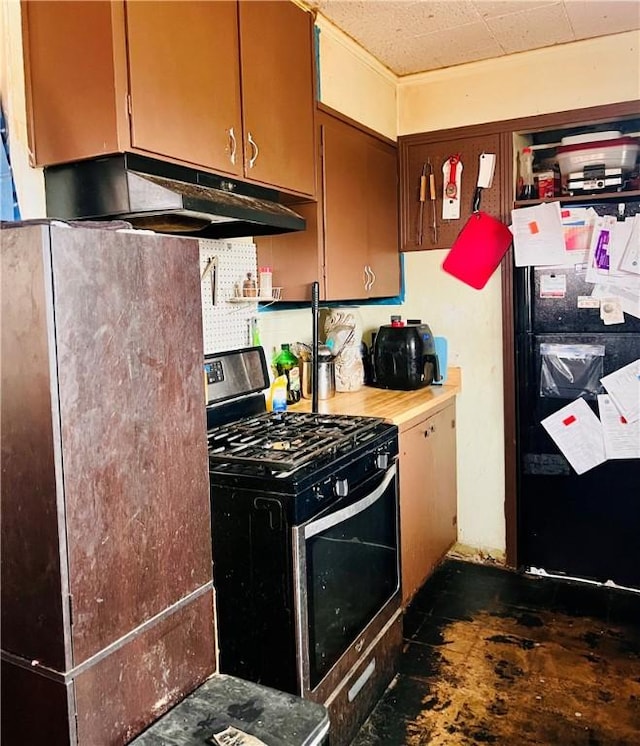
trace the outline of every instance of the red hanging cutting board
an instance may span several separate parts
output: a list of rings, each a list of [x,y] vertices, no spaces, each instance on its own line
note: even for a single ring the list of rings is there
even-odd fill
[[[450,274],[476,289],[482,289],[498,266],[512,241],[512,234],[508,227],[495,218],[481,211],[477,211],[471,214],[465,225],[456,239],[443,263],[442,268]]]

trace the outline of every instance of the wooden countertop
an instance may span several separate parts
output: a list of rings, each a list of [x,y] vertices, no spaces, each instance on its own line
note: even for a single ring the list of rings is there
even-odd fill
[[[323,413],[381,417],[401,427],[419,417],[440,409],[461,391],[461,368],[449,368],[446,384],[442,385],[435,385],[412,391],[396,391],[365,386],[355,392],[337,393],[333,398],[319,401],[319,412]],[[311,399],[303,399],[302,401],[289,407],[293,411],[311,412]]]

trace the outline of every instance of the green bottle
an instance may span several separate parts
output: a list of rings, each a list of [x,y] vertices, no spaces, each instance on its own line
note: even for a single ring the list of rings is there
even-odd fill
[[[287,404],[293,404],[300,401],[301,395],[300,375],[297,357],[291,352],[289,344],[282,344],[280,352],[275,359],[275,363],[278,375],[285,375],[287,378]]]

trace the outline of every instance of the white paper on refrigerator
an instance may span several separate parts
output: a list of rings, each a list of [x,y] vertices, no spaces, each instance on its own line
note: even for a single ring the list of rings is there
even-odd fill
[[[630,236],[620,261],[619,268],[624,271],[635,274],[640,274],[640,214],[636,214],[634,218]]]
[[[569,263],[582,263],[587,262],[593,227],[597,214],[593,208],[586,208],[563,206],[561,210],[561,217],[565,248]]]
[[[572,263],[566,252],[561,217],[559,202],[551,202],[512,211],[512,224],[510,228],[514,237],[514,256],[516,266],[560,266]]]
[[[623,312],[638,318],[640,318],[640,289],[599,283],[593,286],[592,297],[601,301],[606,298],[614,297],[618,299]]]
[[[604,283],[618,287],[624,287],[640,292],[640,275],[629,272],[622,268],[622,262],[631,238],[633,220],[628,220],[623,222],[617,221],[611,216],[597,217],[592,237],[585,280],[592,283]]]
[[[640,357],[637,360],[600,379],[607,392],[620,412],[628,422],[635,422],[640,420]]]
[[[602,393],[597,397],[600,419],[603,429],[605,453],[607,459],[619,459],[640,458],[640,419],[632,423],[628,422],[618,410],[610,396]]]
[[[579,398],[564,407],[540,422],[579,476],[580,475],[606,461],[604,446],[603,430],[600,421],[583,398]]]

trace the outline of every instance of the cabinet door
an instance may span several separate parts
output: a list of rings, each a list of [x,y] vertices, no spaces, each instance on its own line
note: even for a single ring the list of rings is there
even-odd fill
[[[472,212],[474,194],[477,182],[480,155],[484,152],[498,154],[498,165],[504,160],[499,151],[501,137],[497,134],[485,134],[480,136],[471,137],[463,135],[440,141],[425,138],[422,143],[416,135],[400,141],[401,179],[400,187],[401,199],[401,234],[400,241],[401,251],[405,251],[450,248]],[[443,164],[453,155],[459,155],[463,166],[461,181],[460,218],[444,220],[442,216],[443,200]],[[482,191],[481,210],[499,218],[502,213],[501,195],[505,191],[500,184],[500,169],[497,165],[492,187]],[[434,204],[427,198],[421,215],[419,196],[420,192],[420,180],[424,164],[430,160],[434,172],[436,189],[435,212],[436,238],[432,229]],[[422,224],[422,236],[420,236],[420,224]]]
[[[315,193],[314,72],[312,15],[291,2],[265,0],[258,2],[241,0],[239,4],[243,118],[245,145],[245,177],[279,188],[313,197]]]
[[[367,176],[367,152],[364,135],[354,128],[334,118],[323,116],[321,122],[324,217],[324,255],[326,300],[337,300],[367,297],[365,267],[368,262],[367,240],[368,210],[366,186]]]
[[[116,121],[119,98],[125,99],[124,90],[120,92],[114,84],[115,73],[113,47],[114,24],[113,7],[109,2],[32,2],[22,2],[22,17],[30,159],[33,166],[41,166],[116,152],[119,148]]]
[[[161,2],[144,0],[130,0],[126,5],[131,116],[131,139],[132,147],[236,175],[242,175],[243,163],[241,121],[237,4],[234,0]]]
[[[396,148],[367,135],[367,178],[364,186],[368,194],[367,235],[368,265],[374,277],[368,292],[369,297],[398,296],[400,289],[400,257],[398,247],[398,184],[397,153]]]
[[[438,562],[457,539],[456,503],[457,497],[456,478],[455,408],[453,403],[441,411],[400,433],[400,504],[403,601],[405,606],[432,572]]]
[[[397,150],[394,146],[331,114],[323,108],[318,113],[318,124],[321,147],[320,202],[300,204],[295,208],[308,220],[305,232],[256,239],[260,264],[269,264],[273,267],[274,283],[283,287],[283,300],[309,300],[311,281],[320,280],[322,300],[345,300],[398,295],[400,287],[400,260],[398,251],[397,168]]]

